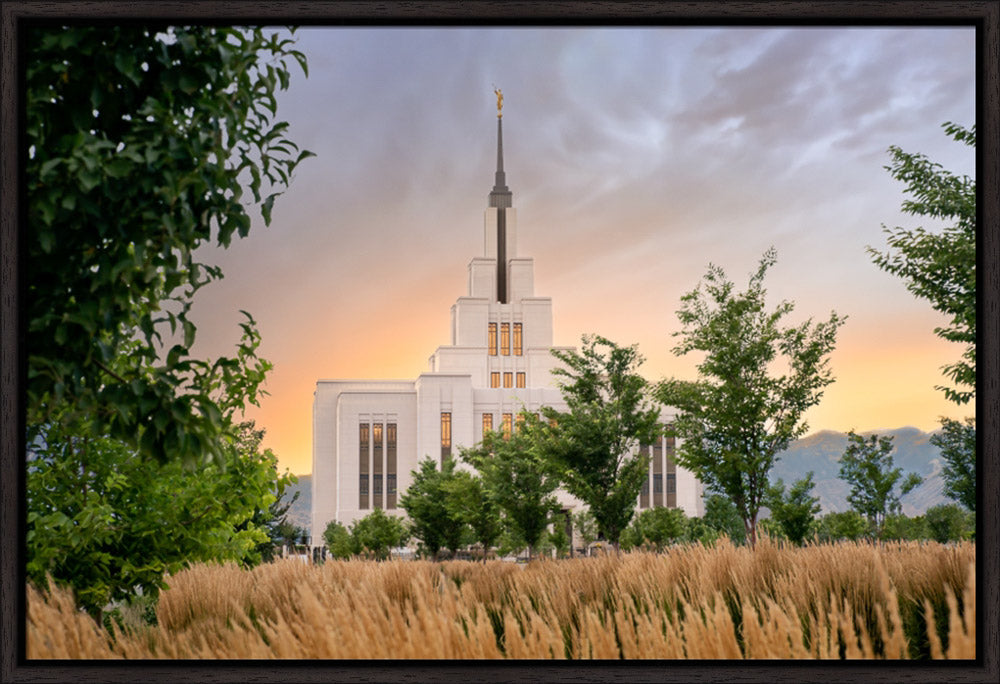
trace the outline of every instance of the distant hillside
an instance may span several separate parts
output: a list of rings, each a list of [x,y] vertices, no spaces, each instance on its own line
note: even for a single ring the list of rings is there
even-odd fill
[[[295,525],[310,530],[311,524],[311,496],[312,492],[311,481],[311,474],[297,475],[298,481],[287,489],[282,501],[289,502],[296,492],[300,493],[298,498],[290,507],[287,513],[288,520]]]
[[[847,501],[848,485],[838,477],[840,458],[846,449],[847,433],[824,430],[796,441],[782,454],[771,472],[771,480],[782,479],[787,486],[813,470],[815,483],[814,495],[818,496],[824,513],[845,511],[849,509]],[[894,466],[903,468],[904,473],[915,472],[925,479],[923,484],[901,499],[903,512],[910,516],[923,514],[930,507],[952,501],[943,495],[942,465],[939,449],[930,444],[929,439],[935,433],[926,433],[910,426],[898,429],[878,432],[881,436],[892,436],[895,449],[893,453]]]

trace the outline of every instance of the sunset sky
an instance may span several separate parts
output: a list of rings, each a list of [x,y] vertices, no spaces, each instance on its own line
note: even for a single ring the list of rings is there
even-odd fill
[[[974,407],[957,407],[943,399],[941,366],[958,359],[962,348],[932,334],[946,320],[872,263],[864,247],[885,247],[881,226],[916,226],[922,223],[899,213],[904,187],[886,172],[889,145],[925,154],[951,171],[974,176],[974,153],[945,136],[941,123],[975,124],[975,33],[969,28],[671,28],[617,29],[305,28],[295,34],[309,62],[309,78],[298,72],[279,100],[279,118],[290,122],[290,138],[319,156],[302,163],[290,190],[277,200],[270,228],[258,219],[249,237],[226,250],[202,249],[202,260],[220,265],[227,277],[199,292],[194,309],[200,355],[230,353],[239,339],[240,308],[254,314],[263,337],[261,355],[275,363],[261,408],[247,414],[268,431],[264,442],[294,474],[311,472],[312,397],[318,378],[416,378],[438,345],[449,343],[450,307],[466,291],[468,261],[482,252],[482,222],[495,164],[495,85],[503,90],[505,171],[518,213],[518,253],[535,259],[535,294],[553,299],[555,345],[579,345],[581,333],[597,332],[621,344],[637,343],[646,360],[642,372],[650,381],[670,376],[694,380],[696,356],[674,357],[680,297],[697,285],[710,262],[722,267],[741,290],[766,248],[776,246],[779,261],[765,280],[772,307],[785,298],[797,303],[789,322],[827,318],[832,309],[846,316],[831,363],[836,381],[807,416],[810,430],[936,429],[939,417],[973,415]]]

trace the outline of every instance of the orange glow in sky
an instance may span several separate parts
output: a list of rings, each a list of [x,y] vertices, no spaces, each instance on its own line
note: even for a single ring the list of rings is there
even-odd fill
[[[398,299],[417,300],[439,298],[413,310],[393,309],[393,315],[363,319],[357,327],[339,331],[328,325],[315,328],[315,337],[298,346],[295,357],[278,361],[266,387],[271,395],[263,399],[260,409],[251,407],[246,415],[267,428],[265,445],[277,453],[283,466],[298,474],[311,472],[312,395],[317,379],[348,378],[412,379],[427,369],[427,360],[438,344],[448,343],[450,300],[437,289],[430,294],[410,288]],[[945,383],[940,367],[955,360],[959,346],[938,339],[931,331],[940,318],[931,310],[888,332],[880,325],[865,327],[849,319],[840,332],[838,345],[830,360],[835,382],[826,388],[822,401],[805,414],[811,433],[821,429],[869,431],[912,426],[928,432],[937,428],[941,416],[959,418],[974,414],[974,406],[958,407],[933,388]],[[558,298],[554,298],[555,344],[578,346],[581,333],[600,331],[621,344],[637,343],[646,360],[641,370],[651,382],[673,375],[690,380],[696,378],[696,357],[676,357],[669,351],[675,342],[669,334],[679,327],[669,317],[644,328],[635,312],[611,316],[604,325],[587,314],[576,312],[573,318],[560,314]],[[746,280],[734,273],[729,276],[739,285]],[[274,360],[275,353],[269,354],[266,340],[263,355]],[[544,264],[536,264],[536,270],[544,270]]]

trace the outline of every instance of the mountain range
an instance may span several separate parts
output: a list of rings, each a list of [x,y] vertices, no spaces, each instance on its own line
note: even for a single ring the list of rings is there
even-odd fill
[[[311,512],[312,478],[311,474],[297,475],[298,482],[289,486],[286,490],[282,499],[286,503],[292,500],[296,492],[300,493],[298,499],[292,502],[286,514],[289,522],[308,531],[311,527]]]
[[[787,488],[812,470],[815,484],[813,495],[819,498],[823,513],[847,511],[849,507],[847,501],[848,485],[838,477],[839,461],[847,446],[847,433],[824,430],[795,441],[781,454],[770,475],[772,482],[781,477]],[[943,495],[942,462],[939,449],[930,443],[930,438],[934,433],[927,433],[911,426],[878,432],[882,436],[892,436],[895,449],[892,453],[895,467],[901,467],[905,475],[913,471],[925,479],[923,483],[901,499],[902,511],[909,516],[921,515],[930,507],[952,501]],[[308,530],[311,526],[311,474],[297,475],[299,481],[285,492],[285,501],[289,500],[297,490],[301,494],[288,510],[288,519],[294,524]]]
[[[824,430],[795,441],[781,454],[770,475],[772,482],[779,478],[788,486],[812,471],[815,484],[813,495],[819,497],[822,513],[847,511],[850,507],[847,501],[849,485],[838,477],[840,458],[847,447],[847,433]],[[928,441],[936,433],[927,433],[912,427],[878,431],[879,436],[892,436],[895,449],[892,453],[894,467],[902,467],[904,477],[912,471],[924,478],[924,483],[900,499],[903,513],[909,516],[922,515],[929,507],[952,502],[943,494],[942,461],[939,449]],[[873,432],[859,433],[868,437]]]

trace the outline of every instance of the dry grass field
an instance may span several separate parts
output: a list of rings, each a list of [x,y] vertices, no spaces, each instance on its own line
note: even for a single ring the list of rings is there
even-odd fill
[[[246,571],[232,566],[197,565],[172,577],[157,606],[158,624],[109,633],[73,606],[72,595],[60,588],[47,593],[28,587],[28,658],[189,658],[422,659],[543,658],[607,659],[976,658],[975,544],[944,546],[934,543],[853,544],[784,547],[764,538],[755,551],[730,545],[678,547],[660,555],[641,553],[515,565],[507,562],[335,561],[316,566],[285,560]]]

